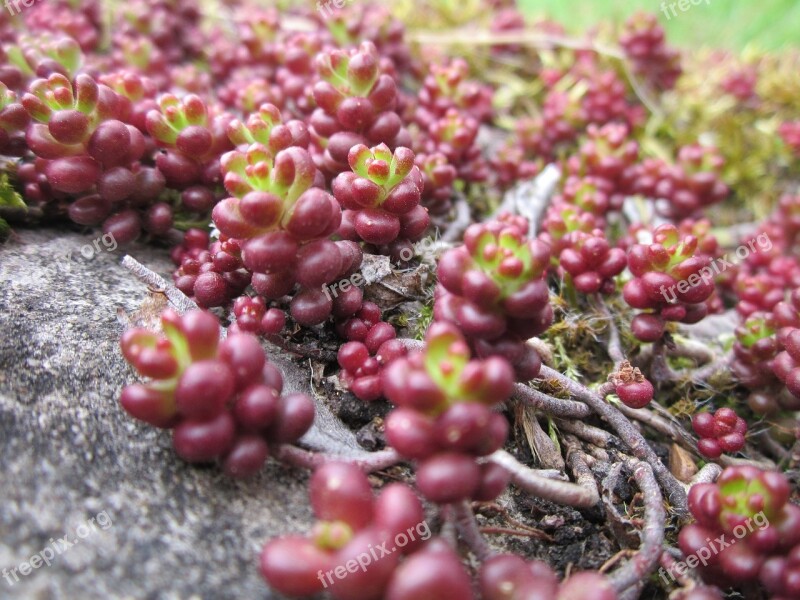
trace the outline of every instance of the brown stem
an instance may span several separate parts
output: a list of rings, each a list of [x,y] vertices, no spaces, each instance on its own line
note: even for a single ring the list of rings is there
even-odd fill
[[[446,504],[444,505],[439,505],[439,515],[441,522],[441,526],[439,536],[447,542],[450,547],[454,550],[458,550],[458,532],[455,523],[455,516],[454,505],[450,504]]]
[[[679,574],[677,566],[679,561],[686,559],[678,549],[665,547],[662,553],[659,561],[663,571],[680,584],[681,590],[672,593],[670,597],[675,596],[682,598],[700,585],[711,592],[715,591],[721,599],[724,595],[720,589],[716,587],[701,581],[696,571],[692,569],[685,570],[683,574]],[[660,573],[661,577],[666,580],[664,573]]]
[[[159,275],[146,267],[127,254],[122,260],[122,266],[127,269],[141,281],[154,289],[164,293],[180,314],[184,314],[192,310],[198,309],[198,306],[177,288]]]
[[[593,444],[589,444],[588,451],[590,457],[602,463],[609,463],[611,459],[609,453],[604,449],[597,446]]]
[[[448,227],[441,237],[442,242],[453,243],[457,242],[462,239],[464,232],[471,223],[472,219],[469,205],[463,194],[459,194],[454,204],[455,213],[452,219],[448,219]]]
[[[536,472],[539,476],[547,479],[551,479],[561,481],[569,481],[569,477],[562,471],[555,469],[537,469]]]
[[[715,463],[706,463],[692,478],[686,487],[690,488],[694,485],[702,483],[714,483],[722,471],[721,467]]]
[[[567,463],[575,478],[577,484],[584,488],[594,492],[597,499],[595,503],[599,502],[599,492],[596,481],[592,472],[587,463],[589,457],[584,453],[578,440],[573,435],[564,435],[564,443],[566,447],[566,455]]]
[[[649,464],[641,461],[628,461],[627,466],[632,469],[634,478],[643,495],[644,501],[644,524],[641,534],[641,542],[639,550],[633,558],[611,574],[609,578],[611,582],[620,593],[634,586],[638,591],[655,569],[661,556],[664,539],[664,526],[666,518],[661,491]]]
[[[790,459],[790,467],[793,469],[797,468],[798,465],[800,465],[800,436],[791,448]]]
[[[672,577],[683,586],[688,586],[692,585],[692,579],[688,576],[688,572],[680,574],[675,570],[678,562],[667,550],[663,550],[660,557],[659,562],[664,571]]]
[[[617,407],[626,417],[632,418],[651,427],[658,432],[681,444],[691,451],[696,452],[696,448],[697,440],[681,427],[647,408],[634,409],[620,403]]]
[[[790,460],[790,452],[774,439],[771,436],[767,429],[756,434],[755,437],[761,449],[766,453],[772,456],[776,460],[780,462],[786,462]]]
[[[656,383],[668,382],[677,380],[678,376],[671,368],[666,361],[666,352],[663,338],[654,342],[652,355],[651,374],[652,378]]]
[[[472,509],[468,501],[464,501],[454,506],[455,520],[456,527],[461,536],[467,543],[479,561],[484,561],[491,557],[495,553],[489,545],[480,530]]]
[[[701,368],[692,370],[691,372],[686,374],[692,379],[693,382],[700,383],[705,383],[716,374],[729,369],[730,364],[733,358],[732,354],[730,354],[717,359],[712,362],[705,365]]]
[[[599,428],[587,424],[581,421],[577,420],[558,419],[556,422],[560,430],[570,433],[601,448],[605,448],[616,439],[613,435]]]
[[[279,460],[298,467],[309,469],[314,469],[326,463],[344,461],[354,464],[366,472],[375,472],[393,466],[404,460],[392,449],[372,453],[369,457],[355,460],[333,455],[309,451],[290,444],[280,444],[273,449],[273,456]]]
[[[594,297],[594,302],[599,310],[607,320],[609,329],[608,350],[609,357],[613,360],[616,366],[617,366],[626,359],[622,348],[620,334],[612,313],[605,302],[602,295],[598,293]]]
[[[597,388],[596,392],[601,398],[605,398],[609,395],[616,393],[616,385],[610,381],[606,381]]]
[[[515,402],[515,422],[520,423],[537,464],[539,468],[550,468],[563,472],[566,466],[559,446],[541,426],[537,417],[536,411],[533,407]]]
[[[613,406],[605,401],[602,397],[576,382],[549,367],[542,366],[540,376],[546,378],[555,379],[565,387],[573,396],[586,403],[596,413],[610,424],[636,457],[647,462],[652,468],[677,512],[685,515],[687,508],[686,492],[681,484],[667,469],[641,434],[623,414]]]
[[[515,529],[508,527],[484,526],[479,529],[482,534],[489,535],[509,535],[514,536],[535,538],[544,540],[550,542],[554,541],[552,537],[543,532],[527,528],[521,529]]]
[[[700,365],[713,364],[717,357],[714,352],[703,343],[692,340],[681,340],[679,344],[677,341],[674,346],[667,348],[666,351],[669,356],[688,358],[693,360]]]
[[[554,416],[580,419],[586,418],[592,414],[591,409],[585,404],[569,400],[555,398],[532,388],[524,384],[516,383],[514,387],[513,397],[518,400]]]
[[[488,457],[490,461],[500,466],[510,474],[513,482],[521,488],[537,496],[559,503],[577,507],[589,508],[596,505],[599,501],[599,495],[593,477],[590,486],[586,480],[585,472],[581,471],[576,478],[579,482],[578,484],[550,479],[541,476],[535,471],[522,464],[506,451],[499,450]]]
[[[765,457],[763,457],[748,459],[734,457],[723,454],[718,460],[724,467],[735,466],[753,466],[760,469],[770,470],[774,470],[778,467],[773,461]]]

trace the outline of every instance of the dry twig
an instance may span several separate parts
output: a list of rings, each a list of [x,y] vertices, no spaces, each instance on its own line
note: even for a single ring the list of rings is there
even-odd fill
[[[628,461],[627,466],[632,469],[634,478],[643,495],[644,501],[644,526],[641,533],[641,544],[639,550],[633,558],[611,574],[609,579],[620,594],[632,587],[637,590],[637,594],[649,576],[655,569],[662,553],[662,548],[664,541],[664,526],[666,518],[666,512],[663,505],[663,497],[650,465],[642,461]]]
[[[541,476],[535,471],[522,464],[506,451],[498,450],[487,458],[489,460],[505,469],[511,476],[513,482],[521,488],[534,495],[559,503],[571,506],[587,508],[594,506],[599,502],[599,494],[593,477],[590,485],[586,477],[587,466],[585,472],[582,468],[576,476],[578,483],[565,482],[546,478]]]
[[[648,463],[654,471],[659,482],[664,488],[667,493],[671,503],[678,513],[685,514],[687,510],[687,504],[686,493],[682,485],[667,469],[641,434],[623,414],[613,406],[605,401],[603,397],[549,367],[542,366],[540,375],[545,378],[554,379],[563,385],[573,396],[586,403],[595,412],[610,424],[636,457]]]
[[[366,472],[375,472],[401,463],[404,459],[392,449],[375,452],[364,458],[355,459],[317,452],[308,451],[290,444],[281,444],[274,448],[273,456],[279,460],[298,467],[309,469],[314,469],[326,463],[344,461],[352,463]]]

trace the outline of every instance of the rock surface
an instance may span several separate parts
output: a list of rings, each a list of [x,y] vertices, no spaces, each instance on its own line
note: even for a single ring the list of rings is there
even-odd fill
[[[257,556],[264,541],[271,536],[305,529],[312,518],[306,495],[306,473],[270,461],[262,473],[247,482],[231,481],[214,468],[191,468],[177,459],[172,450],[169,434],[135,422],[124,413],[117,401],[121,387],[136,377],[119,354],[118,341],[122,328],[116,310],[136,311],[149,292],[119,264],[122,251],[109,252],[102,243],[91,246],[97,235],[23,230],[0,248],[0,528],[0,569],[7,569],[8,577],[0,578],[0,598],[69,599],[151,598],[266,599],[274,597],[258,574]],[[170,268],[165,251],[136,245],[125,250],[152,269],[166,275]],[[19,565],[39,553],[56,556],[24,576]],[[58,540],[65,537],[70,542],[78,540],[70,549]]]

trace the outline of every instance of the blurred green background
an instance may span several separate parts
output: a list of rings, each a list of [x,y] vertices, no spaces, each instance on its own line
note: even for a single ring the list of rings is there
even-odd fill
[[[663,4],[668,7],[674,3],[676,16],[667,8],[670,19],[662,11],[662,0],[518,0],[519,5],[531,15],[551,17],[565,25],[572,32],[579,32],[593,25],[600,19],[623,20],[638,9],[643,9],[657,14],[668,33],[668,39],[678,45],[696,47],[700,46],[720,48],[740,49],[749,44],[754,44],[759,48],[772,50],[790,46],[796,48],[800,45],[800,0],[702,0],[694,6],[690,0],[683,0],[689,5],[685,13],[679,9],[678,0],[664,0]]]

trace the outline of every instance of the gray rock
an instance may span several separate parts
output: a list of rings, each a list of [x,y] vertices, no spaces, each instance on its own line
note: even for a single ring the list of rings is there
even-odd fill
[[[131,314],[147,296],[147,290],[119,264],[121,253],[87,247],[97,236],[45,231],[21,231],[0,249],[0,538],[0,569],[8,569],[8,578],[0,578],[0,598],[72,599],[147,598],[178,599],[273,598],[258,572],[257,557],[264,540],[282,533],[304,531],[312,519],[306,493],[307,474],[271,461],[260,475],[246,482],[230,481],[218,469],[189,467],[172,452],[169,434],[135,422],[124,413],[117,401],[122,386],[136,378],[117,350],[122,328],[115,313],[119,307]],[[171,270],[165,251],[137,245],[126,250],[149,267],[165,275]],[[10,571],[40,552],[54,558],[16,581]],[[79,541],[66,550],[57,538]]]

